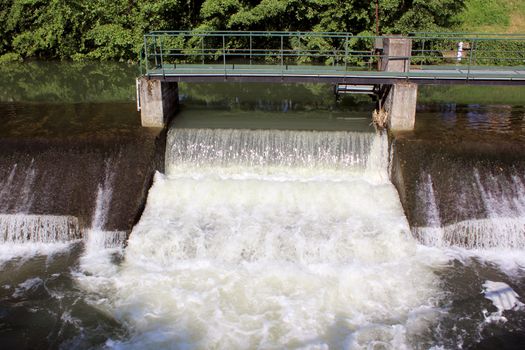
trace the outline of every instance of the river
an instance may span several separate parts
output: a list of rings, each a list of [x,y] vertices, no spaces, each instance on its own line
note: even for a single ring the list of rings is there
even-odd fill
[[[134,100],[134,67],[116,64],[31,63],[0,68],[6,78],[0,89],[0,257],[0,342],[7,348],[223,349],[280,348],[309,349],[519,349],[525,340],[525,254],[525,88],[515,87],[420,87],[415,130],[390,137],[371,126],[372,103],[368,97],[346,96],[336,100],[329,85],[184,84],[180,85],[181,109],[166,131],[142,129]]]

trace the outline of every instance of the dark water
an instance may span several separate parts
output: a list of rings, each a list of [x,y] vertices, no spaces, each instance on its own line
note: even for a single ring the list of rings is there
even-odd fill
[[[406,215],[415,235],[423,242],[426,228],[440,229],[459,223],[470,222],[451,235],[468,234],[473,227],[484,230],[479,239],[481,243],[491,234],[507,237],[474,247],[461,240],[436,246],[451,259],[434,271],[440,292],[433,302],[440,315],[431,327],[424,328],[410,345],[414,348],[431,348],[520,349],[525,342],[525,313],[520,307],[504,311],[498,320],[486,320],[497,309],[482,293],[485,281],[505,282],[525,301],[525,268],[520,235],[525,234],[525,194],[519,184],[525,184],[525,89],[504,87],[504,95],[495,87],[477,88],[473,94],[466,88],[427,87],[421,90],[415,131],[398,135],[393,143],[393,177],[403,203]],[[0,69],[6,76],[0,94],[0,214],[76,216],[85,237],[90,229],[128,233],[140,217],[154,171],[163,169],[163,134],[141,128],[134,100],[134,68],[122,65],[32,64]],[[38,246],[31,240],[23,244],[30,248],[16,253],[10,241],[3,241],[0,277],[0,344],[6,348],[94,348],[113,347],[137,336],[134,325],[103,307],[109,296],[97,290],[89,290],[77,281],[88,277],[104,280],[103,276],[83,271],[80,265],[88,243],[87,238],[63,243],[61,247]],[[337,102],[329,86],[321,85],[187,84],[181,86],[181,110],[173,122],[175,128],[219,128],[278,129],[373,132],[370,117],[374,104],[366,97],[345,97]],[[120,268],[124,249],[117,247],[109,254],[115,268]]]
[[[450,87],[449,91],[443,87],[425,87],[420,92],[423,96],[418,107],[415,130],[399,134],[394,141],[393,178],[404,204],[405,212],[416,237],[430,245],[448,247],[459,253],[449,268],[438,273],[447,296],[441,303],[447,311],[435,332],[445,348],[507,349],[522,348],[524,340],[525,317],[522,310],[505,310],[506,322],[485,323],[481,310],[491,310],[491,305],[480,293],[484,281],[503,281],[523,296],[525,283],[523,253],[525,233],[524,219],[525,209],[525,107],[525,89],[517,87],[473,87],[471,93],[468,88]]]
[[[0,68],[4,77],[0,90],[0,210],[7,224],[14,222],[13,217],[18,216],[18,229],[32,234],[12,242],[5,232],[0,232],[1,249],[0,294],[0,341],[4,349],[87,348],[102,346],[109,337],[116,338],[125,333],[125,329],[111,316],[103,313],[96,308],[96,297],[79,288],[73,277],[85,245],[75,237],[58,244],[39,242],[40,225],[47,225],[60,233],[63,228],[56,224],[56,218],[71,217],[78,219],[81,234],[94,225],[100,193],[107,198],[100,221],[110,236],[124,237],[141,214],[154,171],[162,161],[162,153],[156,150],[163,147],[162,134],[141,127],[134,100],[134,68],[118,64],[99,65],[44,63],[30,63],[22,65],[4,65]],[[120,232],[112,236],[110,232]]]
[[[83,250],[82,243],[73,243],[62,252],[57,252],[52,255],[38,255],[28,258],[15,258],[3,264],[0,274],[0,340],[4,349],[49,349],[53,348],[72,349],[84,349],[103,346],[108,338],[118,338],[126,335],[126,329],[111,316],[103,313],[96,306],[96,295],[91,295],[76,285],[73,271],[78,268],[78,260]]]

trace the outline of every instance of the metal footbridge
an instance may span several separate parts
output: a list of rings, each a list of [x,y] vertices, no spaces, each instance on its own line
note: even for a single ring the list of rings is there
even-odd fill
[[[142,74],[151,79],[179,82],[278,82],[283,83],[306,82],[321,82],[337,84],[393,84],[401,82],[411,82],[419,84],[472,84],[495,85],[525,85],[525,35],[446,33],[412,33],[407,36],[411,41],[411,53],[400,56],[389,56],[389,60],[402,60],[407,68],[400,72],[381,71],[381,61],[385,59],[382,43],[387,36],[368,36],[329,32],[273,32],[197,31],[159,31],[144,35],[144,44],[141,60]]]

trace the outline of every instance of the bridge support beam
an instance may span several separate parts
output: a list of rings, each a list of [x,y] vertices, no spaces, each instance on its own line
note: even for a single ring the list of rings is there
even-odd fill
[[[141,124],[145,127],[154,127],[163,128],[174,114],[178,106],[178,83],[174,82],[166,82],[153,79],[149,79],[145,77],[140,77],[137,82],[137,88],[138,108],[141,113]]]
[[[384,89],[387,93],[380,97],[383,102],[381,106],[386,113],[387,119],[387,125],[390,130],[397,131],[413,130],[415,123],[415,119],[417,99],[417,84],[405,82],[407,83],[397,83],[390,86],[390,88]],[[400,37],[383,38],[383,52],[380,66],[382,71],[391,72],[408,73],[410,68],[410,61],[412,45],[412,40],[408,38]]]

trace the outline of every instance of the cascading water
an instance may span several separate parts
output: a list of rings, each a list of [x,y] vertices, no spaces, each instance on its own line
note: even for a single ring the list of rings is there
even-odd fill
[[[103,182],[99,184],[97,192],[95,207],[91,227],[86,231],[84,239],[85,248],[85,252],[80,260],[83,270],[95,273],[103,273],[103,269],[107,269],[108,263],[114,254],[119,254],[126,238],[126,231],[109,231],[104,229],[111,206],[114,182],[114,171],[112,167],[111,159],[106,159],[104,172],[105,174]]]
[[[34,159],[32,159],[28,167],[21,167],[15,163],[11,168],[7,177],[0,184],[0,263],[4,263],[15,257],[26,256],[32,256],[36,254],[51,254],[65,250],[71,242],[81,238],[80,224],[76,217],[65,215],[45,215],[29,214],[33,197],[33,185],[37,176],[37,171],[34,166]],[[17,195],[16,200],[10,206],[5,198]]]
[[[497,249],[508,249],[521,250],[525,248],[525,178],[516,173],[508,177],[500,175],[496,176],[487,171],[480,174],[479,169],[474,169],[471,185],[467,187],[461,185],[457,186],[456,198],[460,201],[467,202],[463,204],[471,207],[479,206],[483,213],[484,218],[475,218],[442,225],[439,216],[438,197],[435,192],[431,174],[423,174],[418,191],[418,197],[426,211],[426,216],[427,227],[417,227],[413,229],[416,236],[420,238],[425,244],[441,247],[455,246],[478,250]],[[455,203],[460,210],[462,203]],[[469,201],[461,200],[467,197]]]
[[[386,176],[388,155],[386,136],[345,132],[302,132],[296,131],[171,129],[168,136],[166,175],[157,173],[143,215],[130,236],[122,265],[98,276],[81,275],[78,280],[86,289],[109,296],[98,304],[130,328],[128,340],[108,341],[106,345],[118,348],[328,348],[357,348],[371,346],[405,348],[412,342],[425,343],[425,330],[436,318],[435,304],[436,284],[434,269],[447,261],[437,251],[419,246],[412,238],[395,189]]]
[[[56,242],[66,242],[75,239],[80,238],[80,229],[77,217],[67,216],[37,215],[19,214],[0,214],[0,242],[20,243],[31,242],[51,243]]]

